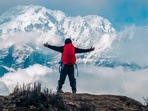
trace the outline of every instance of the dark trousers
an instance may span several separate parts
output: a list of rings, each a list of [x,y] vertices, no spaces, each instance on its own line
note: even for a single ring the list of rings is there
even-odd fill
[[[73,89],[71,90],[76,92],[76,80],[74,74],[74,65],[69,65],[71,66],[66,65],[62,65],[64,66],[61,68],[60,78],[59,78],[57,90],[60,91],[62,88],[62,86],[65,82],[66,76],[68,75],[69,80],[71,88]]]

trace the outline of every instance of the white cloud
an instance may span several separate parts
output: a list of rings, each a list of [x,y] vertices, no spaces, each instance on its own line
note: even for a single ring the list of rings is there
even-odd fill
[[[85,78],[82,78],[84,82],[79,81],[81,86],[81,84],[84,85],[85,89],[84,90],[88,91],[88,90],[93,93],[100,93],[105,94],[103,93],[111,94],[115,94],[126,95],[134,98],[139,100],[140,99],[144,96],[147,96],[148,90],[146,89],[148,81],[148,77],[147,72],[148,74],[148,69],[136,71],[131,71],[125,70],[125,69],[121,67],[114,68],[92,67],[91,68],[85,67],[81,67],[83,68],[79,68],[82,72],[82,76]],[[91,90],[88,89],[91,88]]]
[[[79,66],[79,77],[76,77],[77,81],[78,93],[83,93],[102,94],[109,94],[122,95],[127,96],[133,98],[142,102],[142,97],[147,97],[148,89],[147,90],[148,78],[148,69],[141,70],[137,71],[128,71],[121,67],[118,67],[114,69],[112,68],[99,67],[91,66],[85,66],[81,65],[83,66]],[[57,82],[59,77],[58,70],[54,70],[49,68],[45,66],[37,65],[37,64],[25,69],[20,69],[16,72],[12,73],[8,73],[4,75],[4,76],[0,78],[1,83],[5,84],[8,87],[4,87],[3,90],[7,89],[8,88],[10,92],[11,92],[17,83],[21,84],[25,83],[40,82],[41,82],[43,87],[46,87],[55,91],[57,86]],[[63,90],[66,91],[71,91],[71,90],[68,79],[67,77],[66,82],[63,86]]]
[[[0,81],[0,95],[8,95],[9,93],[9,91],[5,83]]]
[[[44,33],[43,34],[38,32],[33,31],[31,32],[17,32],[10,34],[2,35],[0,38],[0,49],[9,47],[13,44],[21,45],[26,44],[31,44],[29,45],[34,46],[36,45],[38,47],[43,48],[43,43],[48,42],[49,44],[56,45],[56,44],[63,45],[63,41],[61,40],[65,40],[63,38],[56,35],[52,32]]]
[[[39,37],[39,33],[35,32],[27,32],[29,33],[23,32],[18,32],[16,33],[4,35],[3,34],[0,38],[0,42],[1,44],[0,49],[8,47],[15,43],[15,44],[19,44],[17,43],[22,44],[31,43],[35,43]]]
[[[125,28],[125,30],[121,32],[120,31],[117,35],[117,38],[115,42],[114,40],[113,47],[113,51],[112,51],[117,57],[116,59],[123,62],[129,62],[129,63],[133,62],[141,66],[148,66],[148,61],[147,57],[148,53],[147,47],[148,39],[147,34],[148,36],[148,26],[142,27],[129,26],[128,28]]]
[[[10,92],[12,92],[17,83],[19,83],[21,86],[24,82],[26,84],[35,82],[35,81],[40,79],[40,77],[45,76],[47,74],[53,73],[52,72],[52,70],[45,66],[42,66],[37,64],[35,65],[28,67],[30,68],[23,69],[19,69],[15,72],[5,74],[4,76],[0,78],[0,82],[1,80],[6,85]]]

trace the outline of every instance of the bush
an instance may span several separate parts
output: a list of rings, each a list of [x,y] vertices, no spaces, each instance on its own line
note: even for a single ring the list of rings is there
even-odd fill
[[[95,108],[91,103],[87,102],[80,102],[80,106],[78,108],[76,105],[72,106],[68,104],[66,104],[62,95],[63,94],[57,94],[52,92],[51,90],[45,89],[42,92],[41,84],[39,83],[32,83],[34,84],[29,84],[25,85],[23,84],[22,88],[18,83],[14,89],[13,93],[11,95],[11,101],[6,105],[9,106],[16,106],[16,111],[20,110],[27,111],[95,111]]]
[[[48,89],[44,89],[41,93],[41,84],[39,83],[32,83],[34,84],[30,84],[24,85],[24,83],[22,87],[17,84],[15,88],[14,89],[13,93],[10,95],[16,95],[13,98],[13,100],[11,104],[16,104],[17,107],[25,107],[30,108],[30,107],[35,109],[36,107],[36,110],[41,111],[41,110],[43,111],[49,109],[47,110],[56,111],[67,111],[66,109],[66,105],[64,101],[62,96],[59,94],[52,93],[52,92],[51,90],[50,93]]]

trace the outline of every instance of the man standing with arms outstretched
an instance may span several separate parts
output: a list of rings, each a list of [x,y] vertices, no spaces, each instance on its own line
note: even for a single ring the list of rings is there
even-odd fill
[[[96,48],[92,47],[89,49],[82,49],[74,47],[70,38],[67,38],[65,41],[65,45],[63,46],[54,46],[47,44],[49,43],[44,43],[44,46],[56,51],[63,53],[62,54],[62,58],[61,56],[62,60],[61,59],[62,63],[62,66],[60,74],[60,77],[58,82],[57,93],[61,93],[62,91],[62,86],[65,82],[66,76],[68,75],[70,83],[70,85],[72,89],[72,93],[76,93],[77,89],[76,88],[76,81],[74,73],[74,66],[76,62],[76,58],[75,54],[78,53],[84,53],[92,51]]]

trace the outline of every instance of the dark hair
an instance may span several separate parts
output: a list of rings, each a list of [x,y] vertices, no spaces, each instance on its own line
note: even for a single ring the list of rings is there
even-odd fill
[[[69,38],[68,37],[65,41],[65,45],[66,44],[72,43],[71,39]]]

